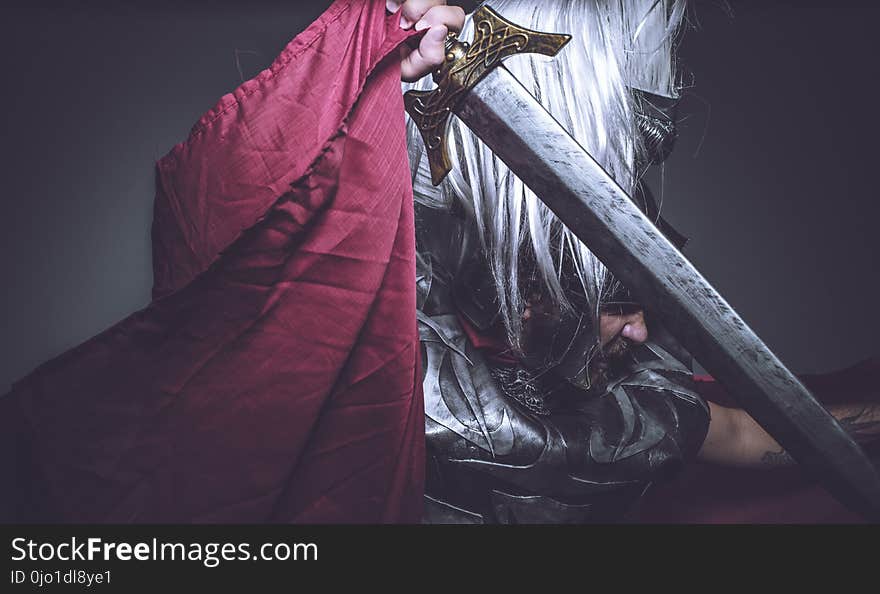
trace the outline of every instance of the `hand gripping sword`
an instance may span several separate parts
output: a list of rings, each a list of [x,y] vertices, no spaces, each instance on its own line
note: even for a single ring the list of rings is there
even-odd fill
[[[864,452],[685,257],[664,236],[604,169],[581,147],[500,62],[512,54],[532,52],[553,56],[572,38],[568,35],[542,33],[518,27],[485,6],[474,13],[475,35],[470,45],[452,36],[447,40],[446,62],[433,75],[438,87],[431,91],[409,91],[405,97],[405,107],[419,129],[426,145],[433,183],[438,185],[451,169],[445,143],[445,133],[450,114],[455,114],[513,171],[643,304],[649,305],[681,343],[792,456],[838,500],[870,521],[880,521],[880,478]]]

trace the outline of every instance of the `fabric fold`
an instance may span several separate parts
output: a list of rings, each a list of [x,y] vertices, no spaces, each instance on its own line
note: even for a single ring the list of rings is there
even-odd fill
[[[415,257],[413,209],[396,47],[412,33],[400,30],[397,15],[386,16],[384,3],[340,0],[288,45],[272,66],[225,97],[199,120],[188,138],[158,162],[153,232],[154,300],[148,307],[43,366],[16,384],[2,405],[18,429],[21,465],[18,484],[33,521],[95,522],[418,522],[423,488],[424,433],[415,312]]]

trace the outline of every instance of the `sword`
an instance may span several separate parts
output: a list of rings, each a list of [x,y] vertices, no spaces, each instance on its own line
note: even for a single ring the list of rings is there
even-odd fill
[[[738,402],[811,476],[847,507],[872,521],[880,521],[880,476],[859,446],[688,260],[672,245],[605,170],[587,153],[500,62],[515,53],[533,52],[553,56],[572,38],[568,35],[540,33],[508,22],[485,5],[474,13],[475,37],[469,45],[449,36],[445,63],[433,75],[439,87],[431,91],[409,91],[405,96],[405,106],[425,141],[434,185],[439,184],[451,168],[445,145],[445,131],[451,114],[455,114],[513,171],[643,304],[649,305],[679,341],[730,392]]]

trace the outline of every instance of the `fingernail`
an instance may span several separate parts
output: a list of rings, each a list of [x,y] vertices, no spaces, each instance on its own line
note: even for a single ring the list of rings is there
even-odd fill
[[[406,17],[402,15],[400,19],[400,27],[403,29],[408,29],[412,26],[412,22]]]
[[[429,27],[429,25],[424,19],[420,19],[415,25],[415,30],[420,31],[425,29]]]

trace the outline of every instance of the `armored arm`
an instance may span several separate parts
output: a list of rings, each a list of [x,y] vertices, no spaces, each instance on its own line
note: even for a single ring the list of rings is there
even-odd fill
[[[549,415],[533,412],[506,394],[502,386],[493,376],[491,366],[469,342],[455,315],[428,316],[420,313],[419,325],[422,338],[427,446],[427,520],[458,522],[546,523],[611,521],[622,518],[649,484],[673,472],[697,453],[708,427],[708,408],[690,385],[690,371],[666,349],[651,342],[636,351],[627,374],[609,385],[607,391]]]
[[[417,260],[418,313],[426,415],[427,465],[426,521],[435,522],[591,522],[620,520],[650,483],[671,473],[699,450],[708,426],[708,408],[693,389],[687,354],[659,328],[650,328],[654,341],[635,350],[626,370],[604,392],[589,395],[572,393],[569,406],[544,409],[537,404],[552,387],[522,368],[502,368],[484,358],[467,337],[457,316],[462,315],[476,327],[487,327],[492,321],[491,298],[478,298],[493,291],[478,283],[488,275],[468,272],[480,262],[470,255],[479,251],[475,231],[464,216],[417,204],[418,239],[423,250]]]

